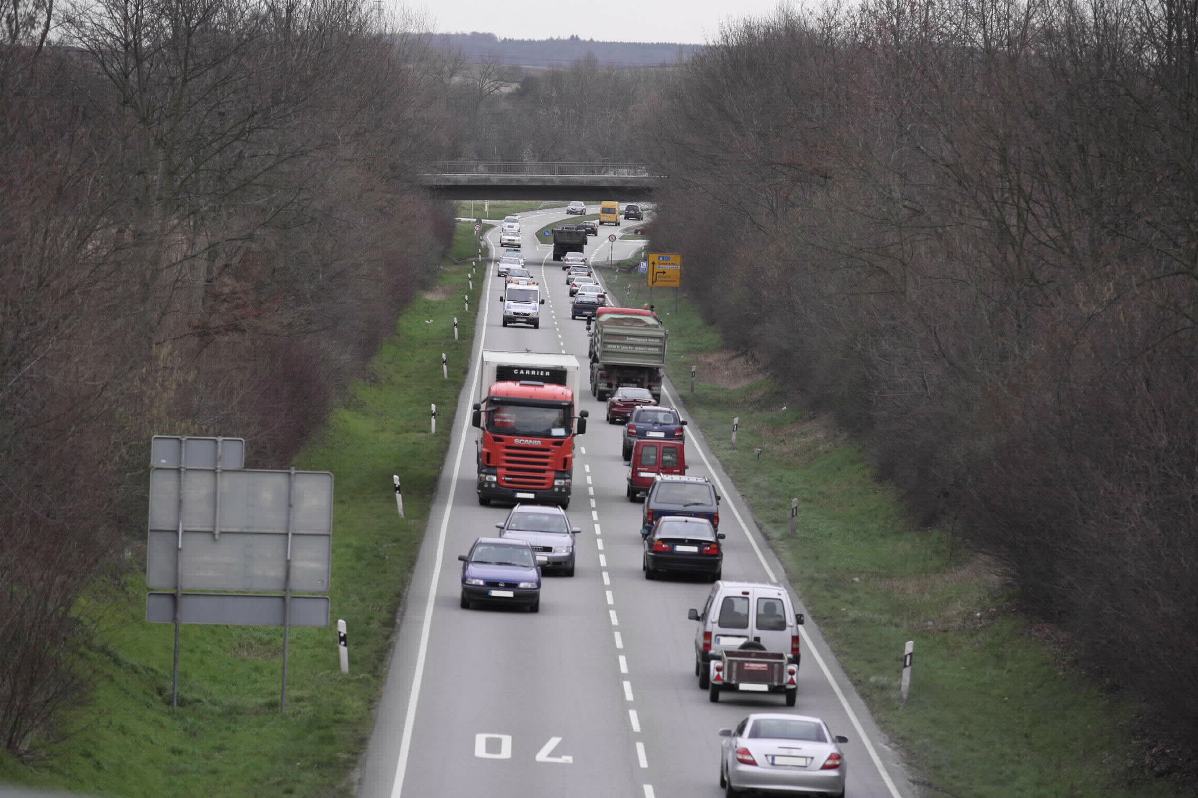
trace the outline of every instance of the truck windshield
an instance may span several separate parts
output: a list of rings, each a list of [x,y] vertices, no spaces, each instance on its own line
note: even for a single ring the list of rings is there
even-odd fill
[[[538,298],[537,291],[529,289],[517,289],[509,288],[507,292],[507,301],[511,302],[536,303]]]
[[[518,406],[505,404],[493,408],[487,411],[486,428],[489,432],[505,435],[524,435],[542,437],[566,437],[569,432],[569,421],[565,407]]]

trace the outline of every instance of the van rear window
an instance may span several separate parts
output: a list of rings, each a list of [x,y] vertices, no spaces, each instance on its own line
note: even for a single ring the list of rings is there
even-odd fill
[[[759,631],[782,631],[787,628],[785,608],[780,598],[758,598],[757,605],[756,626]]]
[[[726,596],[721,604],[718,620],[718,625],[723,628],[730,629],[748,629],[749,613],[749,599],[745,596]]]

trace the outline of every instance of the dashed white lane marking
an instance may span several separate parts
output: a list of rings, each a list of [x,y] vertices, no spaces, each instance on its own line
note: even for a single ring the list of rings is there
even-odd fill
[[[628,674],[628,669],[626,657],[623,655],[618,655],[618,660],[621,674]]]
[[[619,650],[624,649],[621,632],[615,631],[614,634],[615,647]]]
[[[609,606],[614,605],[614,596],[612,590],[605,590],[606,597],[606,601]]]
[[[613,610],[609,610],[609,615],[610,621],[612,626],[618,626],[619,624],[618,617],[616,612],[613,608]]]
[[[596,542],[597,547],[599,551],[603,551],[604,549],[604,544],[602,539],[597,539]]]
[[[595,499],[591,497],[590,501],[592,508],[597,508],[597,504]],[[592,493],[593,495],[593,489],[589,489]]]
[[[608,567],[607,566],[605,554],[600,554],[599,557],[600,566],[604,568]]]
[[[622,683],[625,699],[628,702],[632,702],[634,701],[631,683],[627,680],[623,680]]]
[[[630,725],[634,733],[640,733],[641,731],[638,714],[635,709],[628,709]]]
[[[592,515],[593,521],[598,521],[598,515],[597,511],[593,510],[592,511]]]
[[[602,578],[605,586],[610,586],[610,577],[608,572],[605,569],[602,573]]]
[[[586,450],[584,446],[580,446],[580,453],[584,455],[586,454]],[[589,467],[585,468],[589,474]]]
[[[643,785],[644,794],[644,798],[655,798],[655,793],[653,787],[649,784]]]
[[[599,523],[594,523],[595,533],[597,537],[602,535],[601,529]]]
[[[587,474],[586,479],[588,486],[592,485],[592,478],[589,474],[588,476]]]
[[[642,741],[637,741],[636,746],[637,756],[639,765],[642,769],[646,769],[648,766],[644,745]]]
[[[590,468],[589,464],[584,464],[584,469],[587,474],[590,474]],[[583,453],[585,454],[585,450]]]

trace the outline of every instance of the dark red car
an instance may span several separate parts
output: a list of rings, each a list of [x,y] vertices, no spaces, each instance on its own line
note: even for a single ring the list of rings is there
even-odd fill
[[[637,407],[656,404],[652,394],[648,389],[630,386],[621,386],[609,397],[607,404],[607,423],[626,423],[633,410]]]

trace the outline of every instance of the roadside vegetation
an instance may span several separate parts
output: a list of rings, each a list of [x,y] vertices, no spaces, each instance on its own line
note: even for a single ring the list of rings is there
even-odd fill
[[[681,402],[701,428],[711,448],[748,503],[754,521],[784,563],[790,580],[880,726],[897,745],[917,787],[927,796],[1179,796],[1192,794],[1187,787],[1147,776],[1148,764],[1129,742],[1137,736],[1136,706],[1104,692],[1081,675],[1053,629],[1028,620],[1019,610],[1009,574],[999,561],[977,552],[957,529],[915,524],[899,490],[882,482],[855,439],[841,431],[830,414],[811,412],[800,393],[784,388],[743,352],[733,351],[688,298],[675,305],[672,289],[654,291],[654,305],[670,331],[669,376]],[[636,307],[650,300],[643,276],[600,269],[612,295]],[[900,661],[905,641],[915,640],[916,654],[909,702],[903,707],[899,694]],[[790,499],[801,501],[797,535],[788,536]],[[732,418],[740,418],[736,449],[730,444]],[[690,390],[690,367],[696,366],[695,391]]]
[[[279,713],[281,629],[192,626],[183,628],[179,708],[170,709],[172,626],[145,623],[145,578],[133,575],[85,595],[79,619],[94,629],[94,642],[77,656],[96,684],[90,702],[65,714],[57,740],[41,740],[38,757],[22,760],[0,752],[0,781],[76,790],[99,796],[219,795],[224,796],[290,795],[319,797],[353,793],[349,778],[372,727],[374,704],[383,679],[397,610],[418,550],[453,425],[457,398],[468,368],[477,299],[485,280],[475,279],[470,314],[462,311],[470,266],[445,264],[412,300],[371,362],[364,380],[356,381],[293,460],[297,468],[332,471],[335,476],[331,616],[347,620],[351,674],[339,674],[335,627],[291,631],[287,712]],[[457,227],[452,255],[464,261],[475,247],[471,225]],[[399,520],[390,480],[394,472],[402,477],[406,518]],[[438,433],[429,434],[429,403],[438,404]],[[449,380],[441,376],[440,353],[449,354]],[[257,462],[254,436],[247,431],[247,455]],[[460,342],[453,341],[452,319],[458,317]]]
[[[1198,167],[1194,120],[1198,118],[1198,7],[1191,3],[918,1],[899,5],[870,1],[808,17],[792,10],[731,26],[685,66],[660,99],[657,115],[672,124],[644,126],[656,172],[667,175],[652,228],[655,246],[684,255],[687,288],[734,351],[750,353],[792,398],[833,415],[902,498],[916,525],[892,545],[901,550],[940,528],[988,565],[962,582],[1001,583],[1005,598],[1060,647],[1058,661],[1085,682],[1138,703],[1140,724],[1123,738],[1142,777],[1172,773],[1198,781],[1198,446],[1198,271]],[[1065,733],[1056,748],[1075,744]]]
[[[464,201],[455,202],[457,216],[464,218],[475,218],[497,220],[502,220],[505,216],[539,210],[546,208],[561,207],[565,203],[557,202],[492,200],[487,201],[484,208],[484,200]]]

